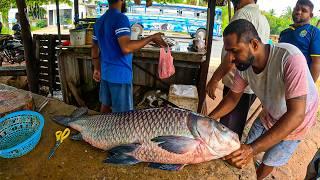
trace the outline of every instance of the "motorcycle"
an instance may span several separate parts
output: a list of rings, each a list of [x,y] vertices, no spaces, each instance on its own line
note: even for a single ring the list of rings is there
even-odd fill
[[[12,64],[17,63],[21,64],[24,60],[24,49],[23,45],[19,39],[16,39],[10,35],[0,35],[0,65],[1,67],[3,62],[7,62]]]

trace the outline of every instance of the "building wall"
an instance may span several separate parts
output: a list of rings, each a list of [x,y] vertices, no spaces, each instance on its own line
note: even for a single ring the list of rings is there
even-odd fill
[[[51,4],[46,6],[47,16],[48,23],[49,27],[50,25],[55,26],[57,22],[57,15],[56,6],[55,4]],[[61,17],[67,11],[71,10],[71,17],[72,23],[74,20],[74,7],[66,4],[60,4],[59,8],[60,12],[59,12]],[[81,5],[79,5],[79,18],[86,18],[86,10],[85,6]],[[63,19],[60,19],[60,23],[63,24]],[[50,15],[50,11],[53,11],[52,16]],[[52,24],[49,23],[52,22]]]
[[[10,30],[12,27],[17,21],[15,18],[15,14],[19,11],[18,10],[17,8],[11,8],[8,13],[8,23]]]

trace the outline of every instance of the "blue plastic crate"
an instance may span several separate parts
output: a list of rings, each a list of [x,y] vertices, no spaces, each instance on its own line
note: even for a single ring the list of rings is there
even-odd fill
[[[7,158],[14,158],[22,156],[26,154],[32,150],[38,143],[40,139],[43,127],[44,127],[44,119],[42,115],[33,111],[25,111],[21,111],[12,113],[0,119],[0,157]]]

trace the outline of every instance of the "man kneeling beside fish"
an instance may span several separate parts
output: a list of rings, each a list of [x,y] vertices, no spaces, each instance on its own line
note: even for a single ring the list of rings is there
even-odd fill
[[[257,170],[257,178],[262,179],[269,175],[272,171],[274,167],[282,166],[286,164],[303,138],[306,133],[316,122],[316,114],[319,102],[319,98],[315,84],[310,73],[304,56],[298,48],[290,44],[282,43],[271,45],[263,44],[255,28],[252,23],[243,19],[231,22],[226,28],[223,33],[224,45],[227,55],[230,60],[237,68],[233,86],[214,111],[210,115],[213,119],[217,119],[229,113],[236,105],[240,99],[245,88],[249,85],[261,102],[263,106],[264,112],[253,124],[248,136],[246,144],[242,145],[240,149],[225,157],[230,163],[238,167],[243,167],[251,160],[253,156],[261,152],[265,152],[261,164]]]

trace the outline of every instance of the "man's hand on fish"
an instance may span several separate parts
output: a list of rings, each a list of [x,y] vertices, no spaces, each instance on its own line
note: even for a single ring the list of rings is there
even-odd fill
[[[230,164],[238,168],[242,168],[246,166],[252,159],[254,155],[254,151],[251,145],[242,144],[240,148],[234,152],[229,155],[224,157],[223,160],[225,160]]]
[[[152,37],[152,41],[161,47],[168,47],[167,43],[163,40],[162,36],[164,36],[164,34],[159,32],[160,33],[153,34]]]

